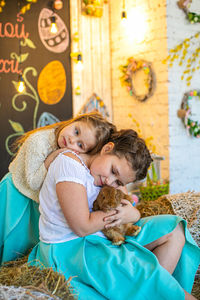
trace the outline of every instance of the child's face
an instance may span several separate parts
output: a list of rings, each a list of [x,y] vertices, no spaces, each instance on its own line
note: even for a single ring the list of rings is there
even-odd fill
[[[100,154],[95,157],[90,166],[90,172],[91,174],[94,178],[94,183],[96,186],[100,186],[107,185],[112,186],[116,188],[119,186],[122,186],[134,181],[135,181],[136,176],[136,172],[134,171],[125,157],[120,158],[114,154],[110,154],[112,151],[113,147],[109,148],[111,144],[113,145],[113,143],[108,143],[102,149]]]
[[[84,153],[96,146],[95,129],[91,126],[90,126],[85,122],[78,121],[68,125],[61,130],[58,137],[58,146],[61,148],[68,148],[68,149],[76,151],[80,153]]]

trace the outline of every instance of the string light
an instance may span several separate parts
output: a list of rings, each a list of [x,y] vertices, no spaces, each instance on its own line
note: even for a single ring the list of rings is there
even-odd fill
[[[17,87],[17,91],[20,93],[23,93],[21,92],[25,91],[25,86],[24,81],[22,75],[21,76],[20,74],[18,83]]]
[[[25,86],[24,81],[22,75],[22,70],[21,73],[19,75],[17,87],[17,91],[20,93],[23,93],[25,90]],[[19,65],[21,68],[21,38],[19,38]],[[18,7],[19,13],[21,8],[20,5],[20,1],[18,1]]]
[[[78,2],[78,31],[79,35],[78,44],[78,52],[76,64],[77,68],[77,71],[81,72],[83,69],[83,60],[82,55],[80,49],[80,29],[81,31],[80,26],[81,28],[80,23],[80,17],[81,19],[80,11],[81,9],[79,1]]]
[[[127,20],[127,14],[125,8],[125,0],[123,0],[123,9],[121,15],[121,21],[123,25],[125,25]]]
[[[56,22],[56,17],[55,16],[51,16],[50,20],[51,18],[51,24],[50,31],[52,34],[56,34],[58,31],[57,25]]]
[[[82,71],[83,69],[83,65],[82,56],[80,52],[77,56],[77,69],[78,71]]]

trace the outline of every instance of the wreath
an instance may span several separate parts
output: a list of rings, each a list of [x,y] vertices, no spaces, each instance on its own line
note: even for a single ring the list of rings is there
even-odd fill
[[[178,115],[183,121],[184,125],[186,128],[188,134],[197,138],[200,138],[200,125],[198,121],[195,121],[191,119],[192,114],[191,111],[190,103],[193,98],[194,97],[198,97],[200,100],[200,91],[198,92],[195,90],[184,94],[184,96],[181,104],[181,108],[182,109],[178,110]]]
[[[198,23],[200,22],[200,15],[196,13],[192,12],[189,11],[189,7],[191,2],[193,1],[191,0],[179,0],[178,3],[179,8],[183,9],[183,10],[185,13],[188,19],[191,24]]]
[[[150,63],[142,60],[136,60],[132,57],[127,59],[127,64],[125,65],[120,66],[120,69],[123,74],[120,78],[122,85],[128,86],[127,87],[127,89],[130,95],[135,97],[136,99],[140,101],[144,101],[149,98],[153,94],[154,88],[154,78],[152,69]],[[135,73],[140,70],[143,70],[146,75],[147,73],[147,78],[144,83],[147,88],[148,92],[144,95],[137,95],[136,90],[135,90],[132,78]]]

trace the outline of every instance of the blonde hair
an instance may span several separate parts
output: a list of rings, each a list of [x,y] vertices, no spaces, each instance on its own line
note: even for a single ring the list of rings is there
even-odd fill
[[[116,126],[109,122],[105,119],[103,117],[100,113],[94,112],[90,112],[92,113],[83,114],[69,120],[59,122],[49,125],[42,127],[37,128],[27,132],[20,137],[16,139],[12,146],[13,151],[17,153],[22,145],[28,137],[36,132],[43,130],[47,130],[53,128],[55,128],[55,138],[57,142],[58,138],[58,137],[61,130],[72,123],[77,122],[83,122],[88,123],[88,125],[93,127],[96,129],[95,136],[96,140],[96,144],[94,148],[89,150],[90,153],[94,154],[100,151],[104,144],[108,142],[111,135],[112,134],[116,131]]]

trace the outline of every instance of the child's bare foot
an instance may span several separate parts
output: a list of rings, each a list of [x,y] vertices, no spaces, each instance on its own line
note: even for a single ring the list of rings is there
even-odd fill
[[[197,300],[197,298],[195,298],[195,297],[184,290],[185,296],[185,300]]]

